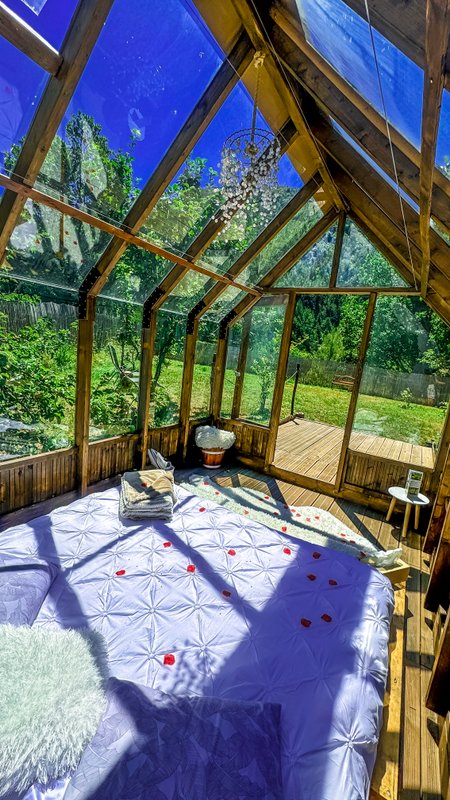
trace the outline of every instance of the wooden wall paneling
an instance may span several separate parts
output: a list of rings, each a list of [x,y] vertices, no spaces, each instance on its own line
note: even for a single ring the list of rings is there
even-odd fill
[[[446,609],[449,609],[450,597],[450,504],[447,503],[445,514],[438,542],[435,549],[431,560],[429,580],[424,603],[427,610],[435,612],[441,606]]]
[[[337,491],[339,491],[343,482],[347,451],[350,441],[356,409],[360,386],[362,378],[365,359],[370,340],[370,336],[377,297],[376,293],[372,292],[369,298],[366,315],[364,323],[355,374],[343,437],[342,445],[337,469],[335,486]]]
[[[445,460],[429,524],[423,547],[424,553],[431,554],[438,543],[446,513],[446,501],[450,496],[450,450],[447,448]]]
[[[268,467],[273,461],[275,452],[279,421],[280,421],[281,411],[291,339],[292,329],[297,299],[296,294],[291,291],[286,309],[282,336],[281,338],[277,370],[273,395],[266,454],[265,455],[265,462]]]
[[[0,514],[4,514],[58,495],[68,491],[72,491],[75,487],[76,448],[66,448],[37,455],[19,458],[0,464]]]

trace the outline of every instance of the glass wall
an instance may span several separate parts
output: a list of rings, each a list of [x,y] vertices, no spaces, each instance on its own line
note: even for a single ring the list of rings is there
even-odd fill
[[[178,422],[179,417],[183,370],[186,329],[186,316],[169,312],[165,307],[157,311],[157,320],[155,344],[152,365],[152,373],[153,377],[150,401],[150,427],[161,427]]]
[[[142,306],[124,302],[119,302],[100,297],[97,301],[94,331],[94,343],[91,388],[90,431],[90,440],[95,440],[136,430],[141,342]]]
[[[74,421],[77,327],[76,295],[36,284],[0,276],[0,460],[24,455],[37,454],[73,445],[74,437]]]
[[[429,457],[419,446],[431,449],[438,446],[450,391],[450,331],[440,318],[418,297],[385,296],[378,299],[363,373],[350,446],[364,451],[377,445],[383,446],[383,455],[415,463],[422,457]]]
[[[227,352],[221,407],[221,416],[227,418],[231,418],[233,399],[237,380],[239,376],[237,371],[243,330],[243,321],[239,320],[235,325],[231,326],[228,337]],[[250,320],[251,316],[247,314],[247,319]]]
[[[335,247],[337,228],[337,224],[331,226],[327,232],[301,257],[297,263],[276,282],[275,286],[280,287],[303,288],[312,287],[328,287],[329,285]]]
[[[191,409],[190,416],[195,419],[209,416],[210,412],[210,402],[213,373],[212,367],[217,349],[218,333],[218,327],[217,322],[203,318],[200,320],[196,345],[192,392],[191,399]]]

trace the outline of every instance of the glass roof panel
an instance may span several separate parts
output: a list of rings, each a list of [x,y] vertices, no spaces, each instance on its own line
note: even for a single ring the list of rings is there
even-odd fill
[[[59,50],[76,7],[78,0],[42,0],[4,0],[5,5],[55,48]]]
[[[117,299],[134,303],[143,303],[167,273],[173,268],[174,264],[168,260],[133,245],[130,245],[116,265],[102,291],[101,296]]]
[[[9,242],[6,258],[0,270],[15,276],[63,288],[78,288],[90,269],[96,262],[110,240],[110,236],[79,221],[70,217],[66,217],[59,212],[28,200]]]
[[[197,272],[189,271],[173,290],[162,306],[165,311],[172,311],[181,314],[187,314],[205,294],[205,288],[209,278]]]
[[[275,284],[276,287],[307,288],[312,287],[327,287],[329,284],[336,240],[337,227],[337,223],[328,229],[325,233],[299,260],[295,265],[288,270]]]
[[[442,97],[442,101],[440,117],[440,122],[437,141],[436,158],[436,165],[445,176],[450,179],[450,92],[444,89]]]
[[[368,287],[372,286],[383,287],[404,287],[408,286],[396,270],[367,238],[353,221],[348,219],[346,222],[337,281],[337,287],[353,286]]]
[[[281,259],[321,218],[322,214],[321,210],[315,199],[311,198],[266,246],[244,271],[240,275],[238,280],[247,285],[256,286],[264,275],[268,273]]]
[[[217,44],[202,25],[191,2],[180,0],[115,0],[112,8],[42,168],[38,182],[74,204],[82,204],[103,217],[121,221],[139,190],[158,164],[223,60]],[[180,53],[187,68],[180,69]]]
[[[373,37],[381,81],[383,97],[380,93],[368,22],[351,9],[343,0],[296,0],[307,40],[330,64],[350,84],[378,111],[384,115],[383,99],[389,122],[416,146],[420,150],[423,83],[423,70],[373,28]]]
[[[235,287],[228,286],[225,290],[216,300],[205,314],[205,318],[214,319],[219,321],[245,297],[248,296],[246,292]]]
[[[41,95],[48,78],[47,73],[25,55],[14,47],[4,38],[0,37],[0,167],[8,172],[12,171],[22,144],[22,140],[28,130]]]

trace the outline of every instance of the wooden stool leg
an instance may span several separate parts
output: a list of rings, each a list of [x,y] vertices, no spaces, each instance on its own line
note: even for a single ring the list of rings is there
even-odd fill
[[[415,512],[414,529],[417,530],[419,526],[420,512],[420,507],[421,506],[417,505],[415,507]]]
[[[389,521],[395,508],[396,501],[396,497],[392,497],[388,510],[386,517],[386,521]]]
[[[410,503],[407,503],[405,508],[405,512],[403,525],[402,530],[402,538],[406,538],[408,531],[409,522],[411,511],[411,507],[412,507]]]

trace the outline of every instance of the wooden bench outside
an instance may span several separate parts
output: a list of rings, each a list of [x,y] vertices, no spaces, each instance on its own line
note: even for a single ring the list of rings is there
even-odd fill
[[[332,385],[335,386],[351,390],[354,384],[354,377],[347,375],[337,375],[333,378]]]

